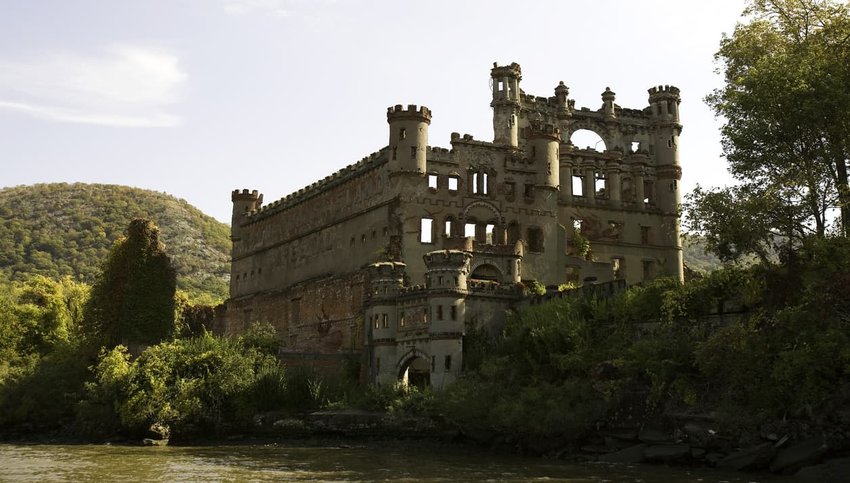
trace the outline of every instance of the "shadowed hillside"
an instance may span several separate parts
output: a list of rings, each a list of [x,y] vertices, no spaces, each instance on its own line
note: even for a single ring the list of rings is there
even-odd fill
[[[185,201],[163,193],[116,185],[55,183],[13,187],[0,190],[0,272],[12,279],[19,279],[30,274],[39,274],[51,277],[71,276],[87,283],[93,282],[113,243],[122,235],[133,218],[142,217],[152,219],[161,229],[162,237],[178,275],[178,288],[193,294],[207,293],[216,298],[226,298],[228,290],[230,241],[228,226],[206,215]]]

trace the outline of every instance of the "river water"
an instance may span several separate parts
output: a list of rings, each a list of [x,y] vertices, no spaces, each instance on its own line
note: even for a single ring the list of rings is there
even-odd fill
[[[494,455],[469,448],[448,446],[437,448],[401,442],[361,445],[327,445],[265,444],[228,446],[166,447],[148,447],[109,445],[44,445],[0,444],[0,481],[62,481],[75,482],[106,481],[189,482],[295,481],[361,482],[380,481],[429,482],[497,481],[518,482],[536,481],[597,482],[740,482],[785,480],[767,475],[752,475],[720,472],[713,470],[640,465],[618,465],[571,463],[533,458]]]

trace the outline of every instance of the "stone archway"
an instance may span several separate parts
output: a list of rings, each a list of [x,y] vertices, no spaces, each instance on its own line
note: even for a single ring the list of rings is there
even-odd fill
[[[490,263],[482,263],[470,271],[469,279],[501,282],[503,278],[502,272],[494,265]]]
[[[414,349],[410,349],[399,361],[397,365],[397,378],[400,383],[419,388],[424,388],[430,386],[430,378],[431,362],[429,357],[421,351]]]

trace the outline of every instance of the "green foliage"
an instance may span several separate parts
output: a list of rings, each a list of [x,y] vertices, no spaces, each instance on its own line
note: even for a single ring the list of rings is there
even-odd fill
[[[172,254],[179,288],[186,291],[194,304],[215,305],[226,297],[228,292],[229,260],[231,245],[228,226],[205,215],[184,201],[162,193],[121,186],[77,183],[73,184],[58,183],[16,187],[0,189],[0,273],[15,280],[21,280],[33,274],[59,279],[66,276],[91,284],[100,272],[101,264],[133,218],[156,219],[162,230],[162,238]]]
[[[756,249],[764,242],[766,228],[788,237],[793,247],[800,238],[813,233],[822,237],[827,233],[830,208],[838,206],[841,212],[840,232],[847,236],[850,225],[850,191],[848,187],[847,162],[850,157],[850,125],[845,114],[850,110],[850,50],[846,47],[850,32],[850,11],[847,4],[826,0],[801,1],[791,0],[753,0],[745,12],[748,20],[737,25],[732,35],[723,39],[716,57],[725,76],[725,85],[707,98],[707,102],[725,122],[721,130],[725,155],[730,164],[730,172],[742,183],[737,188],[715,192],[701,192],[692,203],[707,230],[718,228],[738,236],[726,247],[716,244],[721,257]],[[733,219],[725,216],[740,211]]]
[[[120,428],[131,433],[140,433],[155,423],[166,425],[179,435],[201,430],[216,431],[229,422],[245,421],[257,412],[278,408],[286,399],[287,373],[275,358],[243,344],[239,340],[215,337],[207,333],[197,337],[164,342],[148,348],[135,360],[130,362],[125,349],[120,346],[102,353],[94,369],[94,381],[86,386],[87,395],[80,413],[83,427],[96,431],[102,428]]]
[[[159,239],[159,230],[151,221],[136,218],[128,226],[127,237],[116,244],[106,261],[102,275],[95,284],[85,308],[85,322],[83,329],[88,342],[95,347],[132,343],[152,344],[175,335],[175,273]]]

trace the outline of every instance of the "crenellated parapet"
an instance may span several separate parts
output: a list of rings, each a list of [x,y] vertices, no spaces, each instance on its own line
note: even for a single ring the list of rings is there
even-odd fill
[[[390,123],[403,120],[412,120],[424,122],[430,124],[432,116],[430,109],[424,106],[418,106],[414,104],[410,104],[405,107],[399,104],[387,108],[387,119]]]
[[[655,123],[664,124],[678,124],[680,120],[678,107],[681,101],[680,90],[674,86],[665,85],[654,87],[648,89],[650,109],[650,114]]]
[[[369,283],[368,296],[375,300],[395,297],[402,291],[403,287],[406,264],[399,262],[380,262],[368,265]]]
[[[333,189],[372,170],[376,169],[387,163],[387,147],[377,151],[353,164],[347,166],[322,179],[300,189],[266,205],[253,208],[248,214],[248,222],[255,222],[291,208],[309,200],[325,192]]]

